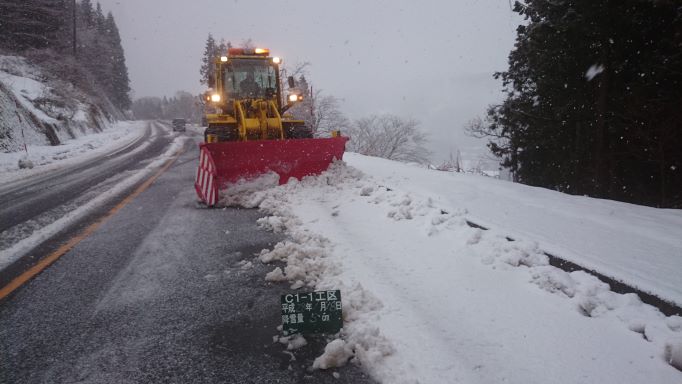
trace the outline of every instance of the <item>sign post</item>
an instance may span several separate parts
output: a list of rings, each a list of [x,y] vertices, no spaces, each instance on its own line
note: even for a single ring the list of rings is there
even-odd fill
[[[342,311],[341,294],[339,290],[331,290],[327,291],[303,292],[281,295],[281,308],[283,332],[285,336],[299,333],[302,334],[336,334],[342,327]]]

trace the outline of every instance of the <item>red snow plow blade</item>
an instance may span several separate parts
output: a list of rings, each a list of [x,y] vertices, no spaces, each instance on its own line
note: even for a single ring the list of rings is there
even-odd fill
[[[304,176],[318,174],[326,170],[334,159],[342,160],[347,137],[277,140],[247,141],[211,143],[200,143],[200,156],[199,167],[195,183],[195,188],[200,200],[208,206],[214,206],[218,202],[220,190],[230,183],[234,183],[242,179],[247,180],[255,178],[265,173],[274,172],[279,175],[279,184],[285,184],[291,177],[300,179]]]

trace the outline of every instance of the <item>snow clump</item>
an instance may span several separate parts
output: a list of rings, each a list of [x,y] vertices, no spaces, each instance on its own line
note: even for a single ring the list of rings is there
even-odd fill
[[[666,345],[666,355],[668,363],[677,369],[682,371],[682,337],[671,342]]]
[[[34,168],[34,164],[31,160],[26,158],[23,158],[18,160],[18,165],[19,169],[30,169]]]
[[[225,206],[242,206],[248,208],[252,208],[258,205],[257,195],[255,193],[279,185],[279,175],[274,172],[270,172],[251,179],[241,179],[234,183],[228,184],[224,189],[220,191],[220,195],[219,204]]]
[[[278,339],[279,343],[286,345],[289,351],[298,349],[308,344],[306,339],[301,334],[296,334],[296,335],[280,337]]]
[[[325,346],[324,353],[315,359],[313,363],[313,369],[326,369],[344,366],[353,355],[352,348],[343,339],[336,339]]]

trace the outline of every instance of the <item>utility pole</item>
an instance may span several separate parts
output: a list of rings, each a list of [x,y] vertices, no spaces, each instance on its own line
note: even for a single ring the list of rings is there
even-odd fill
[[[313,87],[311,83],[310,90],[310,112],[311,118],[314,118],[314,100]]]
[[[73,56],[76,57],[77,55],[77,40],[76,19],[76,0],[72,0],[72,42]]]

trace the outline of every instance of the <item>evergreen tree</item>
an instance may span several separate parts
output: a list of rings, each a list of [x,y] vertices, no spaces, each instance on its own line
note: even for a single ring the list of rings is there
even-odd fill
[[[509,70],[496,74],[506,88],[507,98],[501,105],[491,107],[485,133],[495,138],[489,145],[493,153],[503,158],[503,164],[515,171],[518,181],[568,192],[662,206],[678,206],[682,203],[681,150],[679,105],[682,101],[682,64],[680,55],[682,10],[671,1],[631,0],[607,0],[595,2],[588,0],[556,1],[526,0],[515,3],[514,10],[525,17],[529,23],[518,27],[516,45],[509,57]]]
[[[101,5],[98,1],[96,7],[96,9],[94,15],[94,24],[100,34],[105,34],[106,30],[106,22],[105,24],[106,19],[103,12]]]
[[[78,41],[78,62],[91,73],[96,89],[101,92],[119,109],[128,109],[131,104],[130,95],[130,83],[119,31],[112,13],[108,12],[105,17],[100,3],[93,8],[91,1],[82,1],[79,5],[77,29]]]
[[[227,54],[228,49],[232,48],[231,42],[221,39],[218,44],[210,32],[206,42],[204,53],[202,57],[202,64],[200,68],[200,83],[209,87],[213,87],[215,76],[215,64],[214,62],[216,58]]]
[[[131,106],[130,91],[130,84],[127,67],[125,63],[125,57],[118,28],[111,12],[109,12],[104,23],[107,34],[106,38],[111,54],[111,67],[109,87],[109,96],[114,105],[122,109],[127,109]]]
[[[71,1],[59,0],[0,0],[0,26],[2,26],[2,37],[0,47],[21,53],[29,49],[33,49],[32,57],[43,61],[46,66],[64,79],[68,79],[81,88],[107,98],[119,109],[128,109],[131,102],[129,95],[130,89],[127,69],[119,32],[112,14],[105,16],[99,2],[94,8],[90,0],[82,0],[75,5],[78,49],[77,59],[62,56],[66,50],[70,53],[72,43],[73,9]]]
[[[80,5],[80,11],[82,16],[82,20],[88,28],[94,27],[96,23],[95,16],[96,16],[95,11],[90,0],[81,0]]]
[[[232,45],[230,41],[227,41],[227,42],[223,39],[221,39],[219,44],[215,53],[215,56],[224,55],[228,54],[227,53],[228,49],[232,48]]]
[[[1,33],[0,46],[14,51],[19,51],[30,48],[58,48],[58,40],[60,31],[64,29],[67,18],[67,8],[62,0],[28,0],[24,1],[8,0],[0,0],[0,21]]]
[[[214,61],[215,55],[218,49],[214,38],[210,32],[205,45],[205,50],[202,59],[202,64],[200,70],[200,83],[207,86],[212,87],[214,82],[215,74]]]

